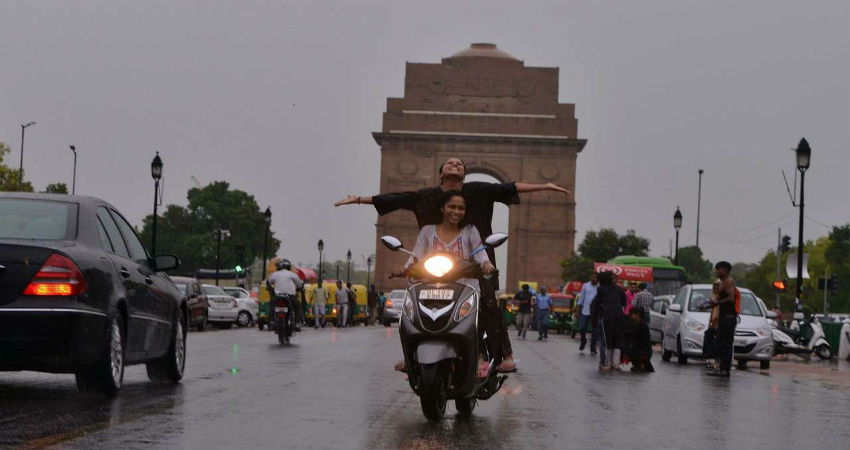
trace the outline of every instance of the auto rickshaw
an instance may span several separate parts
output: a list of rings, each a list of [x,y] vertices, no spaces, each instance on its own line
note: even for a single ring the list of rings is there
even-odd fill
[[[513,294],[505,292],[498,295],[497,296],[498,303],[504,314],[505,324],[506,328],[512,325],[517,326],[516,319],[518,309],[518,305]]]
[[[550,296],[552,300],[551,311],[549,317],[549,329],[553,330],[560,334],[568,330],[573,320],[573,296],[568,294],[552,293]]]
[[[365,323],[368,317],[367,290],[365,286],[360,284],[353,284],[351,289],[355,292],[356,302],[352,307],[354,313],[352,324],[356,324],[359,322]],[[337,318],[338,310],[336,302],[336,280],[325,280],[322,285],[328,294],[328,299],[326,303],[325,318],[329,323],[338,324]],[[307,309],[305,312],[305,319],[308,324],[314,323],[315,315],[313,304],[314,297],[313,294],[317,284],[315,283],[304,284],[304,291],[307,301]]]

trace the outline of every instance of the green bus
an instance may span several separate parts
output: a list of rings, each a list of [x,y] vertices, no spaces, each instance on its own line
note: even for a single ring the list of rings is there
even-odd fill
[[[643,267],[651,267],[653,270],[653,291],[654,295],[675,295],[680,287],[688,283],[687,271],[682,267],[675,265],[667,258],[663,257],[650,257],[625,255],[616,257],[608,261],[609,264]]]

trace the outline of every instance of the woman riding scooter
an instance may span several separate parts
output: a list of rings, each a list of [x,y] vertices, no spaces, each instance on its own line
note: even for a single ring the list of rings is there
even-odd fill
[[[413,252],[420,261],[428,254],[438,251],[446,252],[461,260],[468,259],[474,250],[480,247],[482,243],[480,235],[475,227],[464,222],[466,211],[466,197],[459,191],[450,191],[445,193],[441,199],[440,210],[442,214],[442,220],[439,224],[423,226],[419,234]],[[474,255],[474,259],[480,266],[483,274],[490,274],[494,272],[495,268],[489,259],[486,252],[480,251]],[[395,268],[392,272],[394,276],[404,276],[415,261],[411,255],[405,266]],[[478,377],[486,377],[489,364],[479,354],[478,371]],[[479,291],[478,280],[473,278],[461,278],[457,282],[466,284]],[[395,366],[396,370],[405,371],[404,361],[399,361]]]

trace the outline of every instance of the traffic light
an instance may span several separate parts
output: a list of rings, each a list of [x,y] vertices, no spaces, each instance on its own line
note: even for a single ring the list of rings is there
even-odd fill
[[[829,279],[829,290],[830,294],[834,296],[837,295],[838,291],[837,275],[836,274],[832,274]]]
[[[778,292],[785,292],[786,290],[786,284],[785,280],[778,280],[773,283],[774,289]]]
[[[781,245],[780,247],[781,253],[785,253],[789,251],[790,251],[791,246],[790,244],[791,240],[790,236],[786,235],[782,237],[781,241]]]
[[[240,265],[236,265],[234,269],[237,274],[241,274],[243,271],[243,267]]]

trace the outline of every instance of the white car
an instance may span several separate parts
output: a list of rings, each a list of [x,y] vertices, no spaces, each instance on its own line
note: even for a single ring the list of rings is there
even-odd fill
[[[242,327],[253,326],[254,323],[258,315],[258,304],[256,299],[251,297],[250,292],[245,289],[237,287],[221,287],[228,294],[237,299],[239,311],[237,312],[236,321],[237,325]]]
[[[650,311],[650,321],[649,325],[651,341],[653,344],[662,342],[663,334],[663,325],[667,312],[667,310],[675,296],[673,295],[662,295],[658,296],[655,296]]]
[[[663,324],[662,359],[667,362],[675,353],[680,364],[686,364],[688,357],[702,357],[703,350],[704,334],[707,328],[710,314],[708,310],[700,311],[698,306],[711,298],[712,286],[708,284],[682,286],[668,308]],[[740,313],[735,331],[734,348],[734,358],[738,363],[739,368],[745,367],[748,361],[754,360],[759,361],[762,369],[769,368],[774,346],[771,327],[768,320],[777,317],[772,311],[767,311],[763,303],[749,289],[739,288],[741,294]]]
[[[239,310],[239,304],[235,298],[225,292],[222,288],[217,286],[204,284],[201,289],[208,299],[208,321],[220,328],[230,328],[236,321]]]

